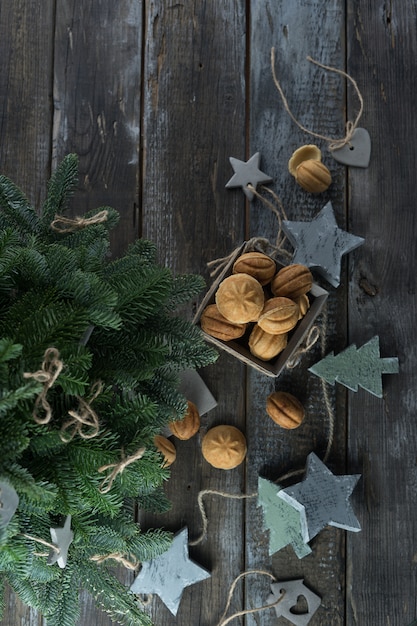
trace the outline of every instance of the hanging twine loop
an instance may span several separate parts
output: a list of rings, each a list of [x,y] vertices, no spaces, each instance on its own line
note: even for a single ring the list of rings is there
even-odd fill
[[[22,376],[26,379],[32,378],[37,382],[43,384],[43,389],[36,399],[34,409],[32,414],[35,421],[39,424],[48,424],[52,416],[52,412],[51,407],[47,399],[47,393],[56,381],[63,368],[63,363],[59,356],[59,352],[56,348],[52,347],[46,350],[44,354],[44,359],[41,366],[41,369],[35,372],[25,372]],[[39,417],[39,408],[41,407],[45,413],[44,417]]]
[[[90,560],[95,562],[101,564],[110,559],[116,561],[127,569],[131,571],[135,570],[139,567],[140,563],[137,559],[128,558],[119,553],[110,553],[107,555],[95,555],[89,558]]]
[[[294,353],[292,357],[287,361],[285,365],[287,369],[294,369],[300,362],[303,355],[310,351],[320,338],[320,329],[317,325],[313,325],[310,329],[304,341],[297,349]]]
[[[359,111],[354,121],[347,121],[345,128],[345,136],[340,139],[331,138],[311,130],[302,125],[295,117],[290,108],[287,100],[276,74],[275,65],[275,48],[271,48],[271,65],[273,80],[276,87],[281,97],[285,110],[296,125],[303,131],[315,137],[323,140],[327,142],[330,151],[334,151],[339,149],[346,145],[350,145],[352,136],[356,129],[363,112],[364,106],[363,98],[356,81],[348,74],[342,70],[329,66],[323,64],[313,59],[309,56],[306,57],[308,61],[327,71],[336,73],[344,77],[352,84],[354,88],[360,103]]]
[[[235,613],[227,618],[225,617],[230,606],[231,600],[236,586],[240,579],[246,576],[256,574],[267,576],[274,581],[276,580],[274,576],[268,572],[261,570],[249,570],[238,575],[233,582],[230,588],[225,609],[221,618],[217,625],[218,626],[225,626],[238,617],[259,612],[268,609],[276,607],[283,599],[285,595],[285,591],[283,591],[280,597],[275,602],[251,609],[243,610]]]
[[[60,550],[55,544],[49,542],[37,537],[27,534],[22,534],[23,537],[30,540],[41,544],[47,547],[51,550],[52,550],[58,554],[59,554]],[[42,557],[47,556],[50,554],[48,553],[41,553],[35,552],[34,555],[37,556]]]
[[[199,509],[202,520],[203,528],[202,532],[199,537],[195,540],[189,542],[189,546],[195,546],[201,543],[205,539],[207,535],[208,521],[207,515],[205,510],[203,502],[203,498],[207,495],[217,495],[224,498],[240,500],[243,499],[247,499],[256,497],[258,493],[250,494],[230,494],[225,492],[209,489],[199,491],[198,498],[197,497]]]
[[[78,410],[69,410],[68,413],[72,419],[64,423],[61,429],[60,438],[64,443],[68,443],[77,435],[84,439],[91,439],[99,434],[99,420],[97,415],[91,406],[92,403],[102,391],[103,385],[100,380],[93,384],[91,391],[92,396],[87,400],[78,396],[77,397],[79,404]]]
[[[105,465],[99,468],[97,472],[101,473],[109,469],[113,468],[112,472],[107,476],[104,479],[101,484],[99,489],[100,493],[104,494],[109,492],[117,475],[123,473],[124,469],[131,464],[136,461],[142,458],[146,450],[146,447],[140,447],[137,452],[130,456],[121,460],[119,463],[114,463]]]
[[[282,221],[287,219],[286,213],[280,198],[270,189],[265,186],[261,186],[261,189],[271,195],[274,201],[272,202],[258,192],[256,188],[249,184],[248,189],[267,207],[273,212],[277,219],[278,223],[278,230],[275,243],[271,243],[267,238],[259,237],[253,237],[246,242],[242,250],[242,254],[250,251],[259,250],[270,256],[283,261],[284,265],[291,260],[292,255],[284,246],[287,237],[283,234]],[[223,271],[240,248],[240,246],[235,249],[227,256],[218,258],[208,262],[207,265],[210,271],[210,277],[215,278]]]
[[[108,210],[104,209],[93,216],[89,218],[80,218],[82,217],[68,218],[63,216],[55,215],[55,219],[52,221],[50,226],[53,231],[60,233],[68,233],[75,232],[89,226],[106,222],[108,218]]]

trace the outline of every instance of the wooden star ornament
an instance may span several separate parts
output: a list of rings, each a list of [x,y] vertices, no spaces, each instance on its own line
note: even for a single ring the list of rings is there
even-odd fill
[[[240,160],[233,157],[229,157],[230,162],[235,173],[227,183],[225,188],[232,188],[241,187],[247,198],[252,201],[254,197],[254,194],[248,186],[249,184],[256,189],[259,184],[271,182],[273,179],[259,169],[260,161],[260,153],[257,152],[246,162]]]
[[[277,617],[283,617],[295,626],[307,626],[318,609],[321,604],[321,599],[306,586],[303,579],[287,581],[280,581],[271,585],[271,594],[267,600],[267,604],[273,604],[283,595],[282,600],[274,607]],[[297,611],[297,605],[300,597],[305,599],[307,606],[307,610],[302,612]]]
[[[342,256],[363,244],[365,240],[361,237],[356,236],[344,231],[338,227],[331,202],[328,202],[312,221],[308,222],[290,221],[283,221],[282,226],[286,235],[295,249],[292,261],[295,264],[301,264],[311,268],[315,268],[333,287],[338,287],[340,283],[341,262]]]
[[[353,510],[349,498],[361,475],[349,475],[335,476],[313,452],[307,457],[306,472],[303,481],[278,492],[278,496],[298,510],[304,509],[307,523],[302,529],[304,542],[307,543],[328,525],[356,532],[362,530]]]
[[[71,528],[71,515],[67,515],[66,519],[63,527],[54,528],[50,528],[50,533],[52,541],[58,550],[51,550],[48,559],[48,565],[52,565],[57,562],[60,568],[65,568],[66,566],[68,555],[68,549],[73,540],[74,534]]]
[[[137,594],[157,594],[174,616],[177,614],[184,588],[211,577],[209,572],[191,560],[188,553],[188,530],[185,526],[174,538],[173,542],[168,551],[157,557],[144,563],[141,570],[129,590]]]

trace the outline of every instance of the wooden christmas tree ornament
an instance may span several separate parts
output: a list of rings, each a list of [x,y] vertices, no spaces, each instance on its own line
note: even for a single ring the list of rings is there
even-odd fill
[[[379,336],[375,336],[360,348],[353,344],[337,355],[331,352],[323,359],[311,367],[309,371],[333,385],[337,382],[356,392],[361,387],[377,397],[382,398],[383,394],[382,381],[382,374],[398,374],[399,368],[398,357],[380,358]]]

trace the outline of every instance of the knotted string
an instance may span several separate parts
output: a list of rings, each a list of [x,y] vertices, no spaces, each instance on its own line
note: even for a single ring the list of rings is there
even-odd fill
[[[99,431],[99,423],[98,416],[91,407],[91,403],[96,399],[103,389],[103,384],[97,380],[91,388],[92,396],[87,400],[81,397],[77,396],[79,407],[77,411],[69,410],[68,413],[72,419],[64,423],[61,429],[60,437],[63,442],[67,443],[73,439],[77,434],[84,439],[89,439],[98,435]],[[66,434],[65,431],[69,430],[72,426],[72,431]],[[86,432],[83,428],[86,427]]]
[[[56,348],[52,347],[46,349],[41,367],[41,369],[35,372],[25,372],[22,376],[26,379],[32,378],[37,382],[43,384],[43,389],[36,399],[34,409],[32,414],[35,421],[39,424],[48,424],[52,416],[51,406],[47,400],[47,394],[49,390],[53,385],[61,372],[63,367],[63,363],[59,356],[59,352]],[[43,418],[39,416],[38,412],[39,406],[46,412]]]
[[[109,475],[105,477],[101,484],[99,489],[100,493],[104,494],[109,492],[117,475],[122,473],[127,466],[131,464],[137,460],[141,459],[147,449],[145,447],[141,447],[137,452],[130,456],[121,460],[119,463],[114,463],[105,465],[99,468],[97,472],[101,473],[109,469],[113,468],[113,471]]]
[[[311,349],[317,342],[320,337],[320,330],[317,325],[313,325],[310,329],[303,343],[299,346],[290,359],[288,359],[285,365],[287,369],[294,369],[299,363],[303,355],[310,351]]]
[[[74,232],[86,227],[107,221],[108,217],[108,210],[104,209],[93,216],[89,218],[80,218],[82,217],[69,218],[62,216],[56,215],[50,226],[55,232],[62,233],[69,233]]]
[[[119,563],[127,569],[133,571],[139,567],[140,563],[137,559],[130,560],[119,553],[110,553],[107,555],[95,555],[89,558],[90,560],[95,562],[99,564],[103,563],[107,560],[111,559]]]
[[[355,90],[360,103],[360,107],[354,122],[348,121],[345,127],[345,136],[341,139],[334,139],[313,131],[305,127],[297,120],[292,112],[276,74],[275,67],[275,48],[271,48],[271,64],[273,80],[283,102],[286,111],[296,125],[305,132],[315,137],[323,140],[327,142],[330,151],[335,151],[350,143],[353,134],[357,127],[363,112],[364,104],[363,98],[356,81],[348,74],[342,70],[329,66],[323,64],[313,59],[309,56],[306,57],[308,61],[328,71],[336,73],[344,77],[351,82]]]
[[[281,596],[275,601],[273,603],[264,605],[256,608],[243,610],[235,613],[227,618],[225,617],[230,606],[231,600],[236,586],[239,580],[247,575],[258,574],[264,575],[270,577],[274,581],[276,580],[274,576],[268,572],[261,570],[249,570],[238,575],[233,582],[230,588],[225,609],[221,618],[217,625],[218,626],[225,626],[236,618],[244,615],[256,613],[266,609],[272,608],[278,605],[283,599],[285,595],[285,591],[283,591]]]

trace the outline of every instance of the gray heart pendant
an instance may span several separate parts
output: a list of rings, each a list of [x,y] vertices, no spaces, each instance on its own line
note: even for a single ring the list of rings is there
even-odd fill
[[[349,142],[340,148],[331,150],[331,154],[335,160],[342,164],[349,166],[367,168],[369,164],[371,152],[371,141],[370,136],[367,130],[363,128],[356,128],[353,133]]]

